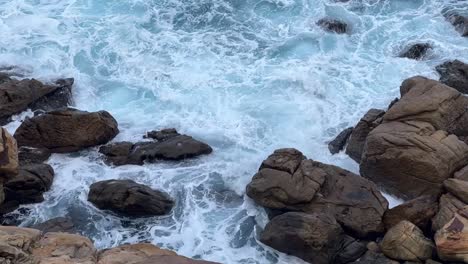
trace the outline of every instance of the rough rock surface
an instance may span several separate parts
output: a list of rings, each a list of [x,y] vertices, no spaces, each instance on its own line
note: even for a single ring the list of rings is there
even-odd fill
[[[9,178],[10,178],[17,174],[18,170],[19,163],[18,158],[18,152],[16,140],[10,135],[6,129],[0,127],[0,182],[2,182]]]
[[[149,133],[147,137],[155,139],[159,141],[151,142],[141,142],[137,143],[123,142],[114,143],[101,147],[99,152],[106,156],[106,161],[117,166],[128,164],[142,165],[145,161],[154,162],[160,159],[165,160],[181,160],[196,157],[200,155],[212,153],[212,148],[208,145],[189,136],[178,134],[175,129],[167,129],[160,131],[153,131]]]
[[[449,179],[444,182],[444,186],[447,191],[456,197],[460,200],[465,203],[468,203],[468,182],[466,181],[450,178],[452,179]]]
[[[454,261],[459,262],[468,263],[468,218],[467,210],[463,210],[465,211],[459,212],[462,214],[455,214],[453,218],[441,229],[436,233],[435,237],[435,241],[439,258],[445,261]]]
[[[331,154],[336,154],[338,153],[345,148],[345,146],[350,136],[353,131],[353,127],[348,127],[350,128],[347,128],[338,134],[333,140],[328,143],[328,147]]]
[[[458,60],[451,61],[447,61],[435,67],[437,71],[440,75],[440,82],[441,82],[455,89],[464,94],[468,93],[468,64]]]
[[[176,256],[177,254],[173,251],[161,249],[151,244],[143,243],[137,244],[125,245],[101,251],[98,256],[98,264],[134,264],[145,260],[152,256],[162,256],[160,255]]]
[[[406,261],[423,261],[431,258],[434,246],[431,240],[427,239],[419,228],[410,222],[404,220],[389,230],[385,235],[381,243],[380,247],[383,253],[389,258]]]
[[[468,165],[464,167],[458,171],[454,173],[454,178],[457,179],[465,181],[468,181]]]
[[[274,218],[268,223],[261,235],[260,240],[263,243],[277,250],[300,258],[306,261],[317,264],[328,263],[333,263],[336,255],[339,249],[340,242],[343,238],[344,234],[342,229],[333,217],[322,214],[309,214],[294,212],[290,212]]]
[[[382,253],[379,246],[374,242],[370,242],[367,246],[367,252],[360,258],[356,261],[350,263],[369,264],[399,264],[399,262],[388,258]]]
[[[383,220],[387,230],[400,223],[401,221],[406,220],[414,224],[419,227],[422,231],[430,230],[431,226],[431,220],[438,211],[438,196],[433,196],[425,195],[406,202],[388,210],[385,212]]]
[[[381,123],[381,118],[385,113],[385,111],[378,109],[370,109],[357,124],[354,129],[348,141],[348,144],[346,148],[346,154],[350,156],[354,160],[358,163],[360,163],[365,142],[368,135],[371,131]]]
[[[41,233],[39,230],[6,226],[0,226],[0,263],[4,263],[7,264],[11,263],[18,264],[30,264],[34,263],[34,258],[30,254],[33,245],[40,239]]]
[[[321,18],[317,23],[318,27],[319,26],[324,30],[329,32],[333,32],[339,34],[343,34],[348,32],[348,26],[345,22],[330,18]]]
[[[418,43],[410,46],[406,48],[406,50],[401,53],[400,56],[401,57],[412,59],[419,60],[423,59],[426,55],[428,51],[432,49],[431,45],[427,43]]]
[[[51,155],[50,151],[48,149],[42,148],[20,147],[18,151],[18,156],[20,165],[37,164],[39,164],[44,162],[48,160]]]
[[[20,80],[12,79],[8,77],[4,77],[0,83],[0,124],[6,124],[10,119],[12,115],[17,114],[29,108],[33,110],[51,110],[58,107],[65,107],[70,103],[71,97],[71,88],[73,84],[73,79],[62,79],[51,85],[46,85],[34,79],[28,79]]]
[[[173,206],[174,202],[166,193],[160,191],[154,190],[147,186],[135,182],[131,180],[107,180],[94,183],[90,186],[90,191],[88,197],[88,201],[92,202],[97,208],[105,210],[110,210],[118,214],[129,216],[142,217],[146,216],[163,215],[169,213]]]
[[[341,243],[340,248],[334,260],[334,264],[340,264],[349,263],[361,257],[367,250],[366,243],[363,242],[353,238],[349,236],[345,236],[342,242]]]
[[[45,148],[53,152],[71,152],[106,143],[115,137],[119,132],[116,121],[107,111],[91,112],[82,111],[70,108],[66,108],[49,112],[45,114],[31,118],[25,120],[14,134],[19,146],[26,146],[40,148]]]
[[[71,218],[67,217],[57,217],[41,223],[35,225],[30,228],[32,228],[37,229],[44,233],[53,232],[75,233],[78,233],[73,222]]]
[[[467,205],[461,201],[451,194],[448,193],[441,196],[439,203],[439,209],[437,213],[432,220],[432,230],[435,232],[442,228],[445,225],[453,218],[455,214],[464,209],[464,207]]]

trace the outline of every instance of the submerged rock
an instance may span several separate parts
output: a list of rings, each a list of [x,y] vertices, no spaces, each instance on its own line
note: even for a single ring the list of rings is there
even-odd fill
[[[449,13],[445,15],[446,19],[458,30],[463,37],[468,37],[468,17],[455,13]]]
[[[173,200],[165,193],[157,190],[154,190],[147,186],[135,182],[131,180],[107,180],[94,183],[90,186],[90,191],[87,199],[98,208],[104,210],[109,210],[121,215],[139,217],[162,215],[166,214],[170,212],[174,204]]]
[[[353,131],[353,127],[348,127],[350,128],[347,128],[338,134],[333,140],[328,143],[328,147],[331,154],[336,154],[338,153],[345,148],[345,146],[350,136]]]
[[[103,146],[98,151],[106,156],[106,161],[117,166],[128,164],[141,165],[146,161],[149,162],[154,162],[158,160],[181,160],[196,157],[200,155],[208,154],[212,152],[212,148],[208,145],[189,136],[180,134],[174,129],[168,129],[160,131],[155,131],[148,133],[147,137],[153,138],[159,140],[154,142],[141,142],[137,143],[123,142],[118,142]]]
[[[339,34],[343,34],[348,32],[348,26],[346,23],[336,19],[328,18],[321,18],[317,23],[318,27],[319,26],[326,31],[331,32],[332,32]]]
[[[428,51],[432,49],[431,45],[427,43],[418,43],[410,46],[404,51],[400,54],[400,58],[401,57],[418,60],[423,59],[426,55]]]
[[[440,82],[441,82],[455,89],[464,94],[468,93],[468,64],[458,60],[454,60],[452,61],[447,61],[437,66],[436,65],[436,70],[440,75]]]
[[[66,108],[49,112],[45,114],[31,118],[25,120],[14,134],[19,146],[25,146],[39,148],[45,148],[52,152],[74,152],[85,148],[107,143],[116,136],[119,132],[116,120],[107,111],[91,112],[82,111],[70,108]]]

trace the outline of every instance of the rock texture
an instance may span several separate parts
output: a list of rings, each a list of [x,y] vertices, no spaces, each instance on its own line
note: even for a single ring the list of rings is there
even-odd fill
[[[174,129],[167,129],[160,131],[153,131],[149,133],[147,137],[157,140],[153,142],[142,142],[136,143],[124,142],[120,142],[107,145],[100,148],[99,152],[106,156],[106,161],[117,166],[127,164],[142,165],[145,161],[152,162],[159,160],[181,160],[196,157],[200,155],[208,154],[212,152],[212,148],[208,145],[189,136],[180,134]]]
[[[18,151],[18,156],[20,165],[37,164],[43,163],[47,160],[48,160],[51,155],[50,151],[48,149],[42,148],[20,147]]]
[[[406,48],[406,50],[401,53],[400,56],[401,57],[412,59],[419,60],[423,59],[427,54],[428,51],[432,49],[431,45],[427,43],[418,43],[410,46]]]
[[[435,241],[437,248],[438,255],[442,260],[446,261],[450,261],[466,263],[468,262],[468,221],[467,217],[466,210],[464,210],[461,215],[455,214],[453,218],[441,229],[436,233],[435,237]]]
[[[381,243],[381,249],[384,254],[390,258],[405,261],[423,261],[431,258],[434,246],[431,240],[427,239],[419,228],[410,222],[404,220],[389,230],[385,235]]]
[[[468,64],[458,60],[451,61],[447,61],[435,67],[437,71],[440,75],[440,82],[441,82],[455,89],[464,94],[468,93]]]
[[[69,108],[48,112],[48,113],[25,120],[14,134],[19,146],[26,146],[38,148],[45,148],[52,152],[71,152],[106,143],[115,137],[119,132],[116,121],[107,111],[93,112],[87,112]]]
[[[345,22],[330,18],[323,18],[318,21],[317,24],[319,26],[324,30],[328,32],[331,32],[339,34],[343,34],[348,32],[348,26]]]
[[[419,227],[422,231],[430,230],[431,224],[431,220],[438,211],[438,198],[434,196],[425,195],[412,200],[406,202],[388,210],[385,212],[383,220],[387,230],[398,224],[404,220],[408,221]]]
[[[62,79],[51,85],[46,85],[34,79],[28,79],[20,80],[12,79],[8,77],[4,77],[0,83],[0,124],[4,125],[9,121],[12,115],[17,114],[29,108],[33,110],[38,110],[38,109],[46,111],[61,107],[66,107],[71,101],[71,90],[73,83],[73,79]]]
[[[455,13],[450,13],[445,15],[448,21],[455,27],[457,31],[459,31],[462,36],[464,37],[468,37],[468,17]]]
[[[57,217],[41,223],[35,225],[30,228],[32,228],[37,229],[44,233],[53,232],[75,233],[78,233],[73,222],[71,218],[67,217]]]
[[[345,146],[350,136],[353,131],[353,127],[349,127],[341,132],[340,133],[338,136],[328,143],[328,147],[331,154],[336,154],[338,153],[345,148]]]
[[[17,144],[14,138],[8,133],[6,129],[0,127],[0,181],[2,182],[6,179],[10,178],[17,174],[19,165]]]
[[[284,253],[296,256],[308,262],[317,264],[326,263],[333,263],[336,255],[338,251],[340,242],[343,238],[344,233],[340,226],[333,217],[322,214],[307,214],[295,212],[291,212],[273,218],[267,225],[261,235],[260,241],[269,246]]]
[[[174,203],[170,197],[167,194],[160,191],[154,190],[145,185],[139,184],[131,180],[107,180],[94,183],[90,186],[90,191],[88,197],[88,201],[92,202],[98,209],[109,210],[121,215],[139,217],[162,215],[169,213],[172,208]]]
[[[454,196],[450,194],[445,194],[440,197],[439,203],[439,209],[437,213],[432,220],[432,230],[435,232],[439,230],[451,220],[455,215],[457,213],[461,210],[467,205],[461,201]]]
[[[134,264],[143,261],[147,260],[150,256],[178,256],[175,252],[168,250],[161,249],[151,244],[143,243],[139,244],[125,245],[109,249],[104,250],[99,253],[98,260],[98,264]]]
[[[444,182],[444,186],[447,191],[452,194],[460,200],[465,203],[468,203],[468,182],[466,181],[455,179],[449,179]]]

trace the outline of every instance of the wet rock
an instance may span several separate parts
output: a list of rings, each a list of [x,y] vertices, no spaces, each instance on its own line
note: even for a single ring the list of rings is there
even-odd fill
[[[341,34],[347,33],[348,29],[348,25],[344,22],[335,19],[327,18],[323,18],[318,21],[317,24],[319,26],[324,30],[330,32]]]
[[[345,236],[340,247],[340,249],[335,258],[334,263],[338,264],[345,263],[349,263],[356,260],[362,256],[367,250],[366,243],[363,242],[355,239],[349,236]]]
[[[71,218],[67,217],[57,217],[35,225],[30,228],[38,229],[44,233],[53,232],[76,233],[78,233],[73,222]]]
[[[404,220],[389,230],[385,235],[381,243],[380,247],[383,253],[389,258],[406,261],[423,261],[431,258],[434,246],[431,240],[427,239],[419,228],[410,222]]]
[[[441,260],[468,263],[468,221],[466,211],[463,211],[461,215],[455,214],[453,218],[441,229],[437,232],[434,238],[437,248],[438,255]]]
[[[151,189],[150,187],[137,183],[131,180],[107,180],[94,183],[90,186],[90,191],[87,199],[98,208],[104,210],[109,210],[121,215],[139,217],[162,215],[166,214],[170,212],[174,204],[173,200],[165,193],[160,191]]]
[[[290,212],[274,218],[268,223],[260,237],[261,242],[277,250],[287,254],[293,255],[309,262],[318,264],[325,263],[334,263],[335,256],[339,249],[340,244],[343,239],[344,233],[340,226],[333,217],[322,214],[309,214],[294,212]]]
[[[444,186],[446,190],[463,202],[468,204],[468,182],[466,181],[455,179],[451,178],[453,179],[448,179],[444,182]]]
[[[432,220],[432,230],[435,232],[442,228],[445,225],[453,218],[455,214],[464,208],[466,204],[459,200],[454,196],[450,194],[445,194],[440,197],[439,203],[439,209],[437,213]]]
[[[85,148],[107,143],[117,135],[119,131],[117,127],[118,126],[116,121],[107,111],[91,112],[82,111],[70,108],[66,108],[49,112],[45,114],[31,118],[25,120],[14,134],[19,146],[26,146],[38,148],[45,148],[52,152],[74,152]]]
[[[338,134],[338,136],[334,139],[328,143],[328,147],[331,154],[336,154],[338,153],[345,148],[345,146],[353,130],[353,127],[349,127]]]
[[[378,109],[370,109],[361,119],[355,127],[348,141],[348,144],[346,148],[346,154],[358,163],[360,163],[365,142],[368,135],[371,131],[381,123],[381,118],[385,113],[385,111]]]
[[[46,85],[34,79],[27,79],[21,80],[1,78],[4,80],[0,84],[0,124],[5,124],[9,122],[11,116],[19,113],[29,108],[33,110],[41,109],[46,110],[50,110],[56,107],[63,107],[67,106],[71,99],[71,88],[73,84],[73,79],[67,79],[59,80],[54,84],[50,85]]]
[[[35,164],[43,163],[44,162],[49,159],[51,155],[50,151],[48,149],[42,148],[20,147],[18,151],[19,161],[20,165]]]
[[[177,254],[173,251],[161,249],[151,244],[145,243],[140,244],[126,245],[104,250],[99,252],[97,264],[134,264],[143,261],[147,260],[150,256],[162,256],[160,255],[176,256]]]
[[[404,220],[406,220],[414,224],[424,231],[430,230],[431,224],[431,220],[438,211],[438,198],[434,196],[425,195],[412,200],[406,202],[393,208],[386,211],[383,219],[385,226],[387,230],[391,228],[399,223]]]
[[[468,64],[458,60],[454,60],[452,61],[447,61],[437,66],[436,65],[436,70],[440,75],[440,82],[441,82],[451,87],[464,94],[468,93]]]
[[[140,142],[135,144],[128,142],[120,142],[107,145],[100,148],[99,152],[106,156],[106,161],[117,166],[128,164],[141,165],[146,161],[151,162],[155,162],[158,160],[181,160],[196,157],[202,155],[212,153],[212,148],[208,145],[189,136],[179,134],[173,129],[166,130],[149,132],[147,137],[158,139],[156,142]]]
[[[445,15],[446,19],[455,27],[457,31],[459,31],[462,36],[464,37],[468,37],[468,17],[455,13],[449,13]]]
[[[423,59],[426,55],[428,51],[432,49],[431,45],[427,43],[418,43],[410,46],[404,51],[400,54],[400,58],[401,57],[418,60]]]
[[[19,162],[18,161],[18,152],[16,140],[10,135],[6,129],[0,127],[0,182],[2,182],[9,178],[10,178],[17,174]]]

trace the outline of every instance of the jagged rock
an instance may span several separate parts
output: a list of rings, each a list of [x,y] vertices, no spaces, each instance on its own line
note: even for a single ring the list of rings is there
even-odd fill
[[[466,181],[450,178],[452,179],[448,179],[444,182],[444,186],[446,190],[455,196],[463,202],[468,204],[468,182]]]
[[[106,156],[106,161],[117,166],[128,164],[141,165],[146,161],[150,162],[154,162],[159,159],[166,160],[181,160],[196,157],[200,155],[208,154],[212,152],[212,147],[189,136],[179,134],[173,129],[169,129],[165,130],[149,132],[147,137],[158,139],[158,142],[141,142],[137,143],[123,142],[114,143],[101,147],[99,152]]]
[[[10,135],[6,129],[0,127],[0,183],[12,177],[18,173],[18,168],[19,164],[18,159],[18,152],[16,140]],[[0,203],[1,205],[1,200]]]
[[[458,60],[451,61],[447,61],[435,67],[437,71],[440,75],[440,82],[441,82],[455,89],[464,94],[468,93],[468,64]]]
[[[368,135],[371,131],[381,123],[381,118],[385,113],[385,111],[378,109],[370,109],[361,119],[355,127],[350,136],[346,150],[346,154],[354,160],[359,163],[360,163],[365,142]]]
[[[38,229],[44,233],[53,232],[76,233],[78,233],[73,222],[71,218],[67,217],[57,217],[35,225],[30,228]]]
[[[327,18],[321,18],[317,23],[317,25],[321,27],[324,30],[329,32],[333,32],[338,34],[342,34],[347,33],[348,29],[348,25],[344,22],[335,19]]]
[[[468,37],[468,17],[466,17],[456,13],[449,13],[445,15],[446,19],[455,27],[457,31],[459,31],[462,36],[464,37]]]
[[[432,49],[432,47],[430,44],[426,43],[416,43],[418,44],[414,44],[407,48],[405,51],[400,54],[400,58],[401,57],[412,59],[419,60],[425,57],[428,51]]]
[[[266,226],[260,237],[261,242],[277,250],[300,258],[306,261],[317,264],[326,263],[333,263],[344,235],[343,231],[334,218],[324,214],[309,214],[294,212],[289,212],[273,218]]]
[[[0,83],[0,124],[4,125],[9,121],[12,115],[17,114],[29,108],[36,110],[40,109],[45,110],[51,110],[57,107],[63,107],[67,106],[71,99],[71,88],[73,84],[73,79],[62,79],[51,85],[46,85],[34,79],[30,79],[18,80],[7,77],[3,77]]]
[[[335,139],[334,139],[328,143],[328,147],[331,154],[336,154],[343,150],[353,130],[353,127],[349,127],[338,134]]]
[[[381,243],[380,247],[382,251],[387,257],[398,260],[409,261],[423,261],[431,258],[434,246],[431,240],[427,239],[419,228],[410,222],[404,220],[389,230],[385,235]]]
[[[49,159],[51,155],[50,151],[48,149],[42,148],[20,147],[18,151],[19,162],[21,164],[19,165],[37,164],[42,163]]]
[[[176,256],[177,254],[173,251],[161,249],[151,244],[145,243],[140,244],[126,245],[104,250],[99,252],[97,264],[134,264],[146,260],[152,256],[162,256],[160,255]]]
[[[104,210],[109,210],[122,215],[140,217],[159,215],[163,215],[169,213],[174,204],[173,200],[165,193],[157,190],[154,190],[147,186],[135,182],[131,180],[107,180],[94,183],[90,186],[90,191],[88,197],[88,201],[92,202],[97,208]]]
[[[391,228],[399,223],[404,220],[406,220],[414,224],[424,231],[430,229],[431,220],[438,211],[438,197],[434,196],[425,195],[406,202],[386,211],[383,218],[384,223],[387,230]]]
[[[115,137],[119,132],[116,121],[107,111],[91,112],[82,111],[70,108],[66,108],[49,112],[45,114],[31,118],[25,120],[14,134],[19,146],[26,146],[40,148],[46,148],[52,152],[71,152],[106,143]]]
[[[468,215],[466,210],[459,213],[462,214],[455,214],[453,218],[442,228],[437,232],[434,239],[436,244],[437,248],[438,255],[441,260],[448,261],[454,261],[459,262],[468,263]]]
[[[445,225],[453,218],[455,214],[464,208],[466,204],[459,200],[454,196],[450,194],[445,194],[440,197],[439,203],[439,209],[437,213],[432,220],[432,230],[435,232],[442,228]]]

